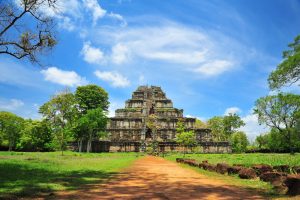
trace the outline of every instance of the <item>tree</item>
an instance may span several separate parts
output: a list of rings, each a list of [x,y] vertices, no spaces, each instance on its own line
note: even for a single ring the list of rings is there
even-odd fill
[[[185,126],[183,121],[179,120],[176,125],[176,139],[175,139],[178,144],[184,147],[184,157],[186,152],[186,147],[191,147],[196,144],[196,137],[194,131],[187,131],[185,130]]]
[[[12,113],[3,111],[0,111],[0,130],[2,133],[3,134],[2,139],[6,140],[8,141],[9,151],[11,151],[14,149],[17,142],[20,136],[20,132],[22,129],[24,120],[20,117]]]
[[[292,84],[300,80],[300,35],[299,35],[293,40],[295,41],[287,46],[291,49],[284,51],[283,52],[283,60],[277,67],[270,75],[268,79],[269,85],[271,89],[277,89],[283,86],[288,84]]]
[[[281,134],[285,137],[284,138],[290,149],[290,152],[293,153],[294,146],[292,140],[293,133],[297,130],[295,129],[298,118],[299,120],[300,100],[300,95],[279,93],[278,95],[273,95],[260,98],[256,101],[255,106],[254,112],[258,115],[258,119],[260,124],[265,124],[270,127],[277,130]]]
[[[237,131],[232,134],[230,139],[232,147],[233,152],[240,153],[245,152],[247,148],[247,146],[249,143],[249,142],[245,133],[241,131]]]
[[[223,120],[224,132],[225,138],[226,140],[230,138],[233,133],[237,131],[238,128],[245,125],[245,124],[242,119],[238,115],[234,113],[235,114],[230,113],[229,115],[225,116],[224,116]]]
[[[75,93],[75,97],[78,103],[80,112],[84,114],[89,110],[94,109],[100,108],[104,111],[108,111],[109,103],[108,98],[108,94],[102,87],[95,85],[88,85],[84,86],[78,86]]]
[[[255,140],[257,144],[259,149],[267,149],[268,147],[269,134],[267,133],[263,133],[265,134],[262,134],[258,136],[257,136]]]
[[[211,131],[214,140],[217,141],[223,141],[225,140],[224,129],[223,117],[218,116],[214,116],[216,117],[213,117],[207,121],[208,127],[209,128],[210,128],[212,132]]]
[[[81,86],[77,87],[75,94],[75,96],[78,106],[79,113],[79,117],[81,117],[85,115],[89,110],[101,108],[103,112],[107,112],[109,107],[108,94],[102,87],[95,85],[89,84],[91,85]],[[75,138],[77,139],[78,143],[78,149],[80,153],[82,151],[82,147],[83,141],[84,139],[88,138],[86,134],[87,134],[86,130],[82,129],[85,126],[75,126],[74,132],[75,134]]]
[[[67,90],[56,95],[43,105],[40,108],[39,112],[43,115],[44,119],[50,123],[53,132],[55,136],[56,140],[59,144],[60,149],[63,156],[63,151],[65,150],[66,144],[67,141],[71,134],[71,131],[78,114],[78,111],[76,107],[76,103],[74,95]]]
[[[18,59],[21,59],[27,57],[30,61],[34,62],[38,62],[38,54],[45,52],[52,49],[56,44],[55,36],[53,30],[54,25],[51,17],[45,15],[44,9],[48,7],[54,10],[57,0],[15,0],[17,1],[9,0],[2,0],[0,3],[0,54],[4,54],[12,56]]]
[[[160,127],[159,121],[157,115],[153,114],[150,114],[148,118],[146,118],[146,125],[150,130],[151,128],[152,136],[152,153],[153,153],[157,154],[158,152],[158,143],[157,139],[159,139],[157,133],[157,131]]]
[[[106,136],[105,130],[108,118],[107,117],[101,108],[96,108],[98,109],[94,109],[88,110],[86,114],[81,117],[78,121],[78,123],[79,129],[84,130],[85,130],[88,135],[87,151],[88,153],[91,151],[92,147],[92,140],[97,137],[101,137]]]
[[[197,128],[207,128],[207,124],[204,122],[198,119],[196,119],[195,126]]]
[[[27,151],[49,151],[54,150],[53,143],[53,138],[50,127],[46,121],[30,120],[26,120],[24,124],[24,128],[22,129],[20,134],[21,136],[19,141],[17,144],[17,148],[18,150]]]

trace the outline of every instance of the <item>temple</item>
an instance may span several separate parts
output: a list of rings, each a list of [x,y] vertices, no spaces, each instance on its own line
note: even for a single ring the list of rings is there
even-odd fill
[[[162,151],[179,151],[183,149],[175,143],[176,134],[176,124],[180,119],[185,125],[186,130],[193,130],[197,141],[198,151],[205,153],[224,153],[231,152],[231,148],[228,142],[213,142],[211,135],[211,130],[206,128],[196,128],[196,118],[186,117],[183,116],[183,110],[181,109],[174,108],[172,100],[167,98],[161,87],[153,86],[140,86],[133,93],[131,98],[125,102],[125,108],[120,108],[115,111],[115,117],[111,117],[107,127],[107,131],[109,134],[109,143],[106,142],[105,149],[110,152],[121,151],[146,151],[147,149],[154,140],[158,142],[159,150]]]

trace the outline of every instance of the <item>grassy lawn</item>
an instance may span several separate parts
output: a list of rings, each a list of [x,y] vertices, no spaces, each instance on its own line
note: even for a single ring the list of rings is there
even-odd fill
[[[188,154],[184,157],[188,158],[195,159],[199,162],[203,160],[208,160],[209,163],[218,164],[216,163],[224,162],[230,164],[243,164],[247,166],[250,166],[254,164],[268,164],[274,166],[276,165],[287,164],[291,166],[300,165],[300,154],[293,155],[287,154],[265,154],[257,153],[255,154]],[[186,168],[190,168],[204,175],[212,178],[216,180],[221,180],[228,184],[249,189],[259,193],[269,198],[277,198],[284,199],[288,196],[278,194],[273,188],[271,184],[264,182],[259,180],[259,178],[251,180],[244,179],[240,179],[237,175],[228,176],[219,174],[214,172],[207,171],[199,168],[193,167],[183,164],[180,165]],[[179,157],[183,157],[183,154],[169,154],[164,158],[175,162],[175,159]]]
[[[234,164],[243,164],[247,166],[250,166],[254,164],[268,164],[274,166],[279,165],[283,165],[296,166],[300,165],[300,153],[298,153],[294,155],[289,154],[259,153],[255,153],[251,154],[186,154],[185,158],[191,158],[195,159],[200,162],[204,160],[208,160],[209,163],[215,164],[224,162],[231,165]],[[170,154],[169,156],[168,154],[168,159],[174,160],[178,157],[183,157],[183,154]]]
[[[81,154],[73,152],[65,152],[65,156],[61,156],[59,152],[49,152],[43,153],[37,152],[33,153],[11,152],[0,152],[0,198],[16,197],[34,195],[40,193],[46,193],[58,190],[69,190],[76,189],[81,186],[98,183],[118,173],[122,169],[128,166],[140,156],[136,153],[97,153]]]

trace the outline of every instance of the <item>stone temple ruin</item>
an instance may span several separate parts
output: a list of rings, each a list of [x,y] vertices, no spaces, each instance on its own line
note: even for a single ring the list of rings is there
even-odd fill
[[[195,127],[196,118],[184,117],[182,109],[173,108],[172,100],[168,99],[160,87],[154,86],[140,86],[137,90],[132,93],[132,98],[125,102],[125,108],[117,109],[115,112],[115,117],[110,118],[110,121],[107,126],[107,131],[109,134],[109,141],[103,142],[100,141],[101,145],[95,145],[102,147],[93,151],[108,151],[112,152],[121,151],[145,151],[154,139],[158,142],[159,150],[162,151],[180,151],[183,149],[175,142],[176,134],[176,124],[179,119],[183,121],[187,130],[192,130],[195,132],[198,148],[193,148],[204,153],[224,153],[231,152],[231,148],[228,142],[212,142],[211,129],[199,128]],[[155,116],[156,131],[154,132],[148,125],[149,118]]]

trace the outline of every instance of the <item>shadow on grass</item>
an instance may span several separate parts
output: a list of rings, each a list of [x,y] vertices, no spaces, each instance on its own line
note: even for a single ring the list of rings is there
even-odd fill
[[[25,197],[34,196],[38,195],[42,193],[48,193],[50,194],[54,191],[62,189],[69,190],[76,189],[85,185],[92,184],[100,183],[117,173],[112,172],[80,170],[81,171],[63,171],[57,172],[39,168],[33,168],[25,165],[14,163],[0,163],[0,199],[16,199],[20,197]]]

